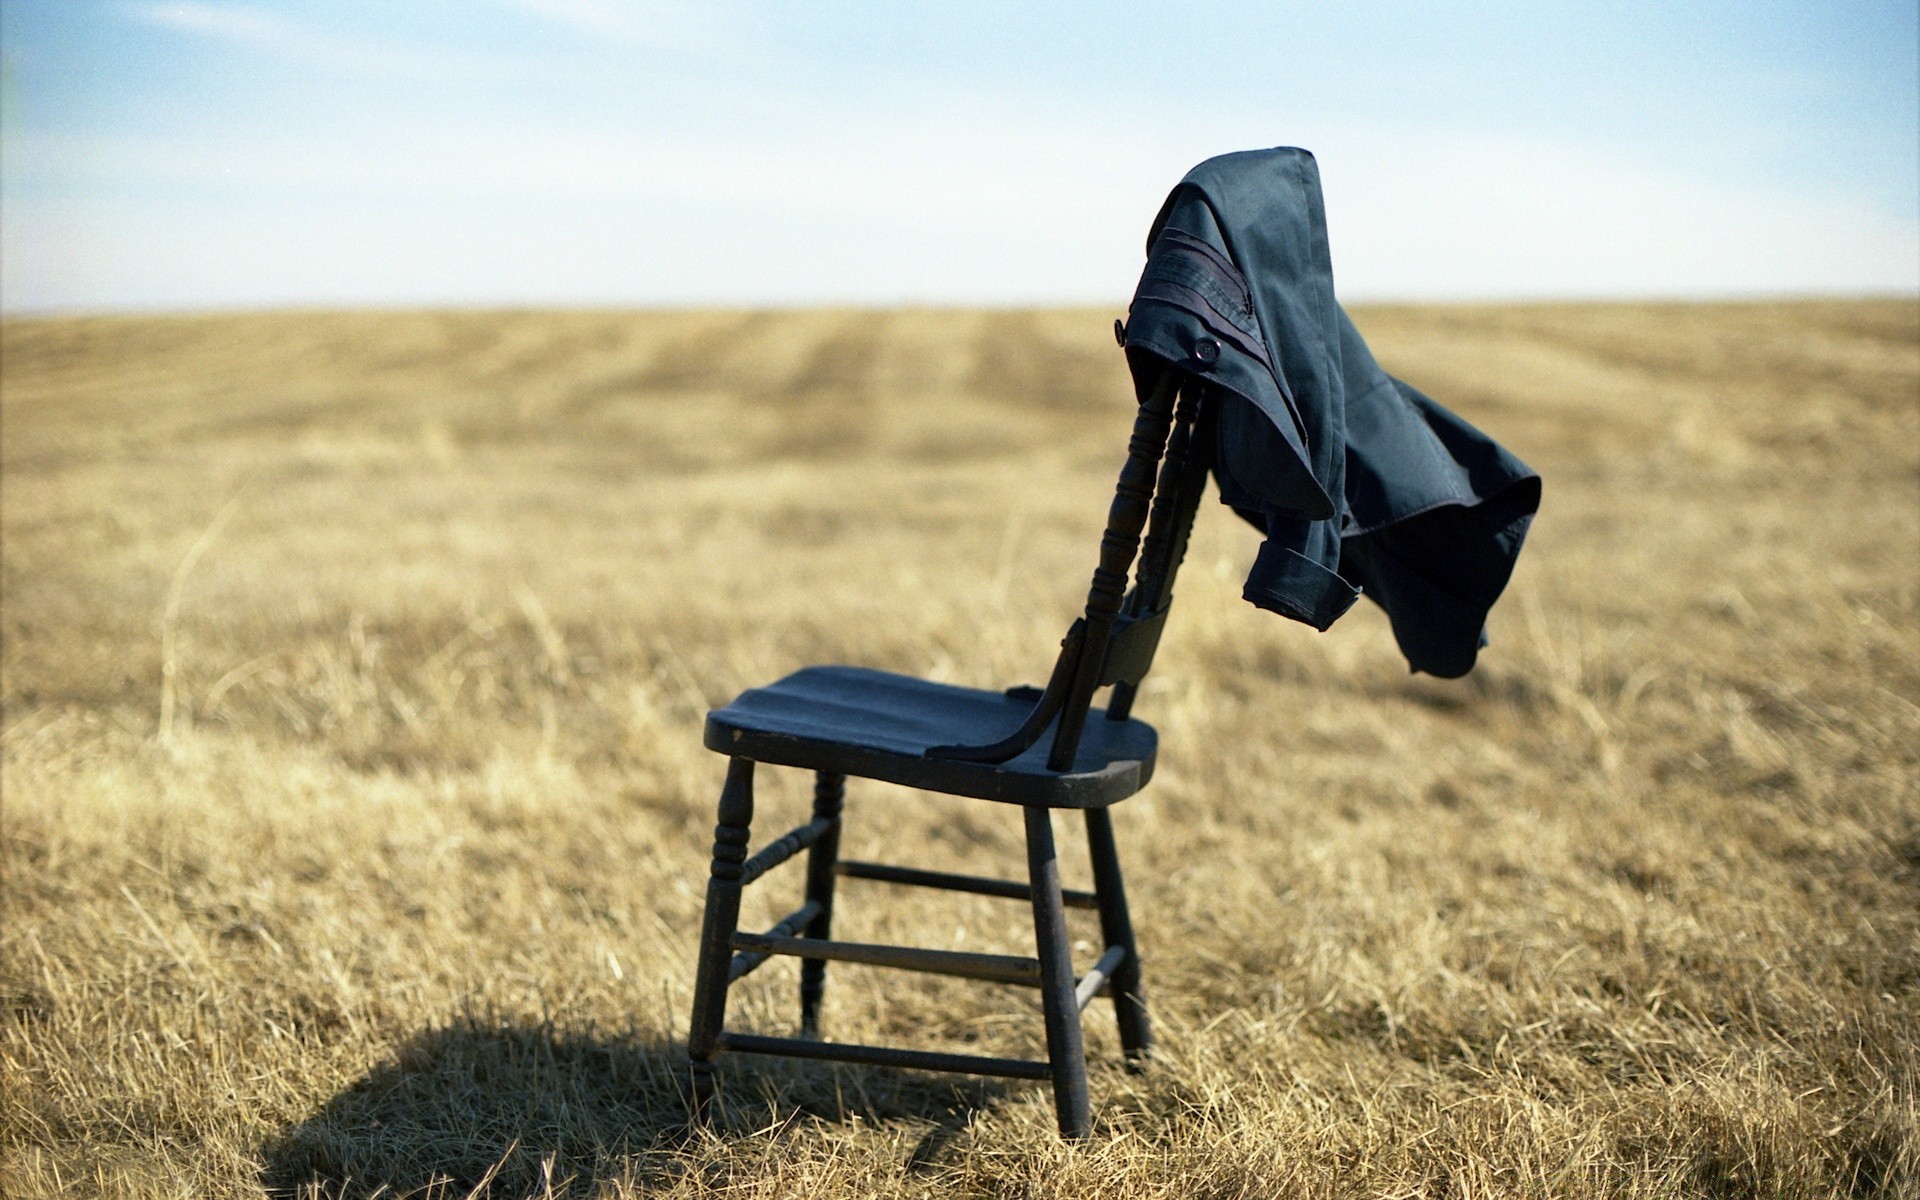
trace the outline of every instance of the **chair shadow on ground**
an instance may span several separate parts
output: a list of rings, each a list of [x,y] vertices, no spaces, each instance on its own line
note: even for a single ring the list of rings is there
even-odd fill
[[[586,1195],[617,1179],[647,1191],[699,1166],[694,1149],[704,1134],[688,1125],[685,1047],[630,1036],[568,1033],[547,1026],[468,1020],[413,1037],[394,1057],[331,1099],[316,1114],[276,1135],[262,1150],[261,1183],[274,1197],[439,1197],[543,1195]],[[721,1070],[722,1102],[709,1128],[718,1137],[780,1136],[807,1123],[912,1121],[932,1125],[902,1168],[912,1172],[927,1166],[943,1145],[1010,1090],[1004,1082],[728,1055]]]

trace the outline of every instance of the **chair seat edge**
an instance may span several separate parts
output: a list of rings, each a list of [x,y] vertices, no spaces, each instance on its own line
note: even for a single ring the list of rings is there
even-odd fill
[[[1025,806],[1078,809],[1107,807],[1137,793],[1151,781],[1158,743],[1145,758],[1116,760],[1096,771],[1038,774],[1005,771],[993,765],[923,757],[734,726],[719,718],[718,710],[708,715],[703,742],[709,750],[775,765],[837,772],[923,790]]]

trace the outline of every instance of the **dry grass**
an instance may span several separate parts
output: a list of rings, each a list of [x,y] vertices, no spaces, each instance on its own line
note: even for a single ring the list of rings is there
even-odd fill
[[[1098,1137],[1063,1149],[1045,1089],[793,1064],[735,1061],[719,1135],[686,1134],[676,1076],[719,760],[698,746],[704,708],[807,662],[844,660],[993,686],[1033,679],[1080,600],[1128,417],[1109,313],[354,314],[10,322],[4,329],[5,908],[0,937],[0,1191],[10,1196],[500,1195],[1443,1196],[1915,1197],[1920,1180],[1920,308],[1891,302],[1696,307],[1572,306],[1378,309],[1359,314],[1384,362],[1481,423],[1545,473],[1548,501],[1479,671],[1459,684],[1407,677],[1379,613],[1363,607],[1322,637],[1237,599],[1253,539],[1216,505],[1204,512],[1160,666],[1137,710],[1164,733],[1160,777],[1117,813],[1165,1056],[1144,1078],[1119,1073],[1108,1014],[1090,1009]],[[1030,993],[836,967],[829,987],[828,1032],[847,1038],[1035,1053],[1040,1021]],[[1018,874],[1017,812],[855,783],[848,852]],[[845,936],[1018,950],[1031,934],[1017,905],[847,885]],[[780,1033],[794,1020],[792,963],[744,985],[735,1020]],[[760,839],[799,817],[804,781],[769,770]],[[794,877],[761,884],[750,921],[793,907]]]

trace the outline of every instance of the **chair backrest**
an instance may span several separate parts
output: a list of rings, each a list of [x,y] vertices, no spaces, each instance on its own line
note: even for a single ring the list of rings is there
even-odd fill
[[[1050,770],[1069,770],[1076,755],[1095,691],[1106,684],[1114,688],[1106,714],[1109,719],[1125,720],[1141,681],[1151,666],[1172,599],[1172,590],[1209,471],[1211,450],[1209,384],[1181,371],[1169,368],[1139,404],[1125,462],[1117,483],[1083,615],[1068,632],[1048,683],[1020,730],[992,745],[936,747],[930,756],[999,763],[1026,751],[1058,719],[1047,761]]]
[[[1178,400],[1136,572],[1134,588],[1123,607],[1121,622],[1110,641],[1100,683],[1115,686],[1105,714],[1111,720],[1125,720],[1140,683],[1151,666],[1173,597],[1173,585],[1185,556],[1192,527],[1212,465],[1214,439],[1211,424],[1213,406],[1207,403],[1206,384],[1187,376]]]

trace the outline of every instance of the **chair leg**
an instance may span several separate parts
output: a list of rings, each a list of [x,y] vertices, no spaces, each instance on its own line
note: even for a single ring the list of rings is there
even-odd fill
[[[1043,1004],[1047,1042],[1060,1132],[1068,1140],[1085,1139],[1092,1132],[1084,1048],[1050,810],[1043,807],[1028,807],[1024,809],[1037,955],[1041,965]]]
[[[820,904],[820,913],[803,929],[803,938],[830,939],[839,835],[839,820],[844,800],[845,775],[821,770],[816,773],[813,818],[834,821],[833,827],[814,842],[809,851],[806,882],[806,899]],[[817,1038],[819,1033],[819,1010],[823,996],[827,963],[823,960],[807,959],[802,961],[800,986],[801,1034],[802,1038]]]
[[[1120,1039],[1130,1070],[1139,1071],[1152,1050],[1152,1038],[1141,972],[1109,809],[1095,808],[1086,810],[1087,831],[1104,945],[1125,947],[1127,955],[1110,979]]]
[[[695,987],[688,1044],[694,1115],[696,1120],[706,1120],[715,1089],[711,1061],[723,1025],[732,954],[730,941],[737,929],[742,886],[740,881],[748,844],[753,808],[754,761],[732,757],[720,800],[695,978]]]

